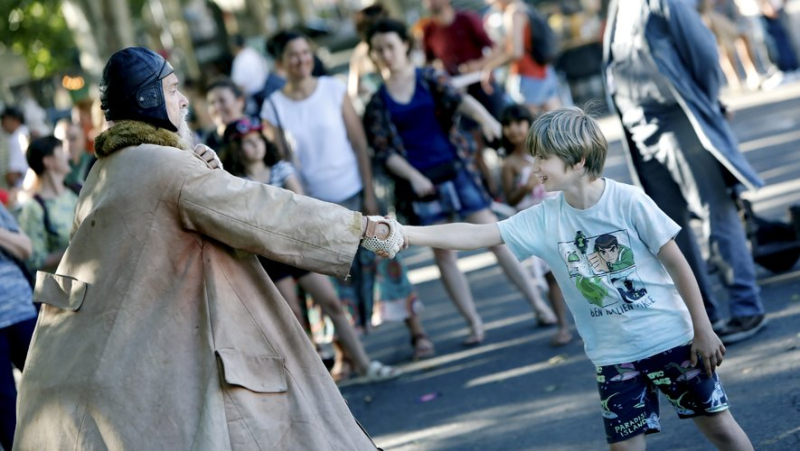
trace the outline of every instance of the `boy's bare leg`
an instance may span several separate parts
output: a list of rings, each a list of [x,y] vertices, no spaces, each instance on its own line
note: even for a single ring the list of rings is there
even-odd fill
[[[641,433],[627,440],[620,442],[614,443],[609,445],[611,451],[642,451],[646,450],[645,434]]]
[[[466,277],[463,273],[457,266],[457,256],[456,251],[437,249],[433,249],[435,261],[440,271],[444,286],[450,298],[460,313],[468,323],[471,329],[471,334],[464,343],[469,345],[474,344],[479,344],[484,338],[484,333],[481,319],[477,312],[472,294]]]
[[[695,417],[694,420],[700,430],[719,450],[732,451],[751,451],[754,449],[748,437],[738,424],[728,409],[724,411],[713,415],[707,416]]]
[[[535,289],[530,276],[506,245],[502,245],[489,248],[495,255],[499,264],[506,275],[511,281],[522,293],[534,311],[539,322],[546,324],[553,324],[557,321],[553,312],[546,304],[537,290]],[[497,223],[497,217],[488,209],[484,209],[474,213],[466,218],[467,222],[478,224]]]

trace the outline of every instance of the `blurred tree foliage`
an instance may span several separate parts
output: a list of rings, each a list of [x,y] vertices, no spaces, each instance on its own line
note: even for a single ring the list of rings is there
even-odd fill
[[[78,51],[73,35],[63,15],[62,0],[0,0],[0,52],[11,51],[24,57],[27,62],[32,78],[40,79],[60,70],[79,67]],[[141,11],[148,0],[114,0],[111,7],[128,7],[134,20],[141,18]],[[108,0],[87,0],[91,2]]]
[[[11,51],[24,57],[27,62],[32,78],[39,79],[51,74],[57,70],[75,66],[77,62],[77,51],[74,40],[62,13],[61,0],[0,0],[0,51]]]

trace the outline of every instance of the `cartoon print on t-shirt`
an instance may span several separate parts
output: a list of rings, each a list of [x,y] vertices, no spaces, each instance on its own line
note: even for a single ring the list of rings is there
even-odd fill
[[[571,251],[567,257],[570,275],[575,281],[576,286],[586,300],[599,307],[604,307],[603,300],[608,294],[608,290],[603,284],[600,277],[593,275],[590,266],[578,251]]]
[[[635,304],[648,295],[647,290],[636,273],[635,259],[626,230],[618,230],[594,236],[588,236],[582,231],[577,231],[572,241],[559,243],[559,250],[564,259],[576,287],[583,297],[591,304],[598,307],[609,307],[619,303],[628,304]],[[621,308],[621,314],[631,307]]]
[[[595,238],[594,253],[588,255],[590,263],[597,272],[609,272],[621,270],[634,266],[633,252],[629,247],[619,244],[617,237],[612,234],[604,234]]]
[[[630,278],[625,275],[627,277],[611,277],[610,281],[622,298],[623,301],[630,304],[645,296],[648,292],[642,287],[637,289],[633,279]]]

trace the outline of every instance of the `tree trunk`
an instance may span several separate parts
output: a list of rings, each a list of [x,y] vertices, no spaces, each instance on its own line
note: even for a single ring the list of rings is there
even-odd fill
[[[64,0],[63,6],[67,25],[74,34],[80,53],[80,60],[82,68],[93,77],[99,78],[105,63],[112,54],[120,49],[134,45],[134,35],[129,5],[127,0],[111,0],[100,2],[93,0]]]

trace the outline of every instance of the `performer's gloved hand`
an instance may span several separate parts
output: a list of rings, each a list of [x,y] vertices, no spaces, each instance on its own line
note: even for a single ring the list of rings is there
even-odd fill
[[[362,238],[361,245],[365,248],[384,258],[394,258],[398,251],[404,247],[404,239],[402,226],[393,218],[387,218],[379,216],[367,216]]]

